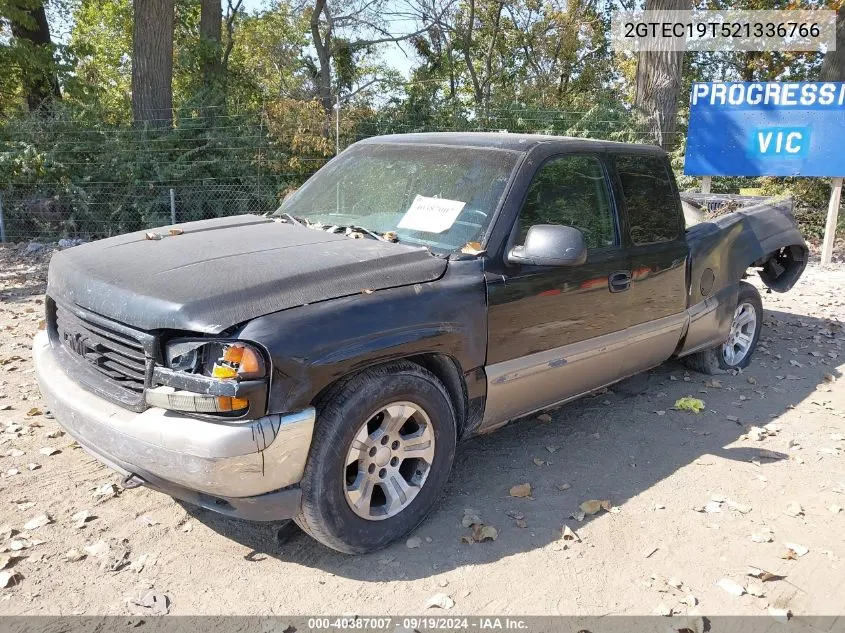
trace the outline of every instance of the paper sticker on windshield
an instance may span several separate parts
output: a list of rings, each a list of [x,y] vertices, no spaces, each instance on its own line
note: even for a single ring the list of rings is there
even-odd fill
[[[465,202],[447,199],[428,197],[417,195],[412,204],[399,223],[397,228],[434,233],[441,233],[449,229],[454,223],[464,206]]]

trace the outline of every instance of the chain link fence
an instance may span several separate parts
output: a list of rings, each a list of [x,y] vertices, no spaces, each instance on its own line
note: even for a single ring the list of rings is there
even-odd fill
[[[153,227],[245,213],[262,214],[275,210],[286,193],[300,184],[330,159],[338,145],[341,149],[362,138],[387,133],[458,131],[500,131],[544,133],[645,142],[648,133],[626,121],[597,112],[503,110],[491,113],[483,122],[457,113],[442,116],[439,123],[418,123],[399,113],[341,113],[342,119],[294,115],[270,106],[260,113],[182,118],[172,129],[144,130],[127,125],[81,124],[70,119],[33,119],[0,127],[0,236],[4,242],[53,242],[63,239],[91,240]]]
[[[257,183],[211,181],[207,182],[131,184],[112,182],[83,185],[55,186],[44,183],[9,186],[0,192],[0,216],[2,220],[2,242],[19,242],[26,241],[49,242],[64,238],[88,241],[128,232],[165,225],[239,214],[264,214],[272,211],[278,206],[275,193],[261,189]]]

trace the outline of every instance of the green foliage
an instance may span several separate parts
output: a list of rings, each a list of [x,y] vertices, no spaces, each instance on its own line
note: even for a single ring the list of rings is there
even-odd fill
[[[48,11],[65,17],[71,33],[50,47],[34,47],[12,36],[11,21],[23,20],[39,0],[0,0],[0,191],[4,196],[7,225],[20,236],[103,235],[170,221],[169,188],[174,187],[181,220],[272,208],[287,189],[296,187],[335,154],[335,113],[320,102],[309,20],[314,1],[268,0],[259,8],[224,16],[220,46],[200,39],[200,0],[176,0],[173,89],[174,128],[156,131],[133,128],[131,98],[133,0],[48,0]],[[409,80],[383,62],[384,44],[368,42],[393,33],[388,11],[399,11],[400,0],[329,0],[333,17],[331,98],[340,98],[340,147],[370,135],[427,131],[502,130],[643,142],[650,138],[648,126],[631,105],[637,57],[612,53],[607,38],[613,4],[554,0],[459,0],[436,21],[432,13],[449,5],[432,0],[411,3],[421,12],[414,20],[427,26],[403,47],[415,56]],[[686,96],[693,81],[751,78],[755,80],[814,79],[822,56],[815,54],[698,53],[685,55],[681,94]],[[762,187],[765,193],[791,193],[797,200],[809,235],[819,234],[830,186],[819,179],[717,178],[712,191],[737,193],[743,187]],[[24,82],[49,70],[58,74],[63,100],[48,116],[27,114]],[[671,160],[682,189],[700,186],[698,179],[682,176],[688,110],[683,97],[678,116],[678,141]],[[791,5],[791,0],[746,0],[740,8],[766,9]],[[735,7],[726,0],[703,0],[695,6],[713,8]],[[836,0],[809,0],[809,6],[834,5]],[[472,2],[475,20],[468,22]]]

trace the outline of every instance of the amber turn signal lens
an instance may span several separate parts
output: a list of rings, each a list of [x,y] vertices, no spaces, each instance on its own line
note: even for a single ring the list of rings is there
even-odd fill
[[[226,379],[236,378],[238,373],[236,369],[227,365],[216,364],[213,369],[212,376],[215,378]]]
[[[249,401],[246,399],[234,397],[220,396],[217,399],[218,410],[222,412],[240,411],[249,407]]]

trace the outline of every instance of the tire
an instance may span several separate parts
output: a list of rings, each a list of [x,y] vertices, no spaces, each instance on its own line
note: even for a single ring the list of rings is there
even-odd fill
[[[408,534],[422,522],[433,508],[450,473],[455,453],[457,432],[454,408],[445,388],[431,372],[411,362],[399,361],[364,371],[330,390],[317,406],[317,422],[302,482],[302,508],[295,521],[308,534],[326,546],[344,553],[361,554],[382,548]]]
[[[759,293],[753,285],[743,281],[740,285],[737,304],[729,338],[724,344],[692,354],[682,359],[687,366],[696,371],[710,375],[732,370],[744,369],[749,365],[759,340],[763,322],[763,314],[762,301]],[[742,317],[753,314],[753,332],[749,329],[747,321],[737,332],[738,322]],[[745,335],[748,340],[747,345],[734,338],[736,333]],[[731,346],[733,353],[726,351]]]

